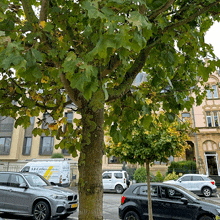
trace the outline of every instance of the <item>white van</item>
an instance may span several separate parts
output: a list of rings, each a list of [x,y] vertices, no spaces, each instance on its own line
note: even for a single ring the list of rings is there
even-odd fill
[[[32,161],[27,163],[21,170],[20,172],[32,172],[37,173],[41,175],[51,183],[57,185],[65,187],[68,187],[70,184],[70,165],[68,161],[64,159],[47,159],[49,160],[41,159],[33,159]]]

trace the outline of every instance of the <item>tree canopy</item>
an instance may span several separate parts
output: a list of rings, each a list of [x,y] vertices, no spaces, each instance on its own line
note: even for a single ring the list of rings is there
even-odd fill
[[[206,67],[203,59],[209,55],[215,58],[212,47],[204,42],[204,34],[215,21],[219,21],[219,0],[155,0],[76,0],[72,1],[58,0],[0,0],[0,114],[4,116],[11,116],[16,120],[15,125],[27,127],[30,122],[30,116],[38,117],[39,128],[34,129],[34,135],[39,135],[43,132],[47,135],[51,134],[61,140],[60,147],[68,149],[73,156],[77,156],[77,150],[80,150],[79,169],[79,200],[80,204],[79,219],[102,219],[102,171],[101,162],[104,151],[104,133],[103,129],[104,117],[107,124],[112,126],[111,134],[116,138],[130,134],[120,134],[121,129],[117,129],[119,125],[117,114],[123,115],[122,125],[126,128],[130,122],[139,115],[140,110],[144,112],[142,122],[147,128],[152,120],[151,111],[151,104],[142,100],[143,96],[154,102],[160,102],[170,118],[174,118],[174,114],[185,107],[190,108],[195,98],[185,99],[191,91],[195,93],[197,104],[201,103],[204,94],[197,85],[198,80],[207,81],[209,75],[220,63],[213,58]],[[82,119],[77,122],[77,130],[70,124],[64,133],[62,127],[66,120],[63,116],[64,109],[73,102]],[[147,73],[148,83],[134,95],[131,91],[132,84],[138,73],[142,70]],[[46,130],[39,129],[44,121],[38,116],[42,113],[49,113],[54,120]],[[109,111],[104,115],[105,105],[115,113],[111,119]],[[65,99],[67,94],[71,100]]]

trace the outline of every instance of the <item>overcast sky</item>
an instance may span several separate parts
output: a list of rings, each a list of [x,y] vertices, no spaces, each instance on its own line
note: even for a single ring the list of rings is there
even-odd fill
[[[215,22],[213,26],[210,28],[205,37],[205,42],[211,44],[212,44],[213,48],[214,48],[214,52],[217,57],[220,58],[220,23]]]

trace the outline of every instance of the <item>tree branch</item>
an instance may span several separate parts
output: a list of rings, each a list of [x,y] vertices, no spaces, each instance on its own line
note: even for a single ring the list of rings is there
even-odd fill
[[[82,101],[79,99],[80,91],[76,89],[73,89],[70,85],[70,84],[69,80],[67,80],[64,73],[61,73],[60,76],[60,78],[64,86],[65,90],[69,96],[73,103],[74,102],[78,108],[81,108],[82,106]]]
[[[25,15],[28,21],[28,22],[33,23],[38,23],[38,19],[35,14],[32,8],[31,3],[29,0],[21,0]]]
[[[192,21],[196,19],[195,18],[199,16],[208,11],[209,11],[209,9],[218,4],[219,4],[220,0],[217,1],[199,10],[191,16],[187,18],[176,23],[166,27],[159,33],[162,33],[167,32],[169,30],[180,26],[187,23]]]
[[[49,1],[47,0],[42,0],[41,5],[40,18],[39,22],[44,21],[46,21],[47,17],[47,13],[49,5]]]
[[[160,14],[167,10],[175,1],[176,0],[170,0],[166,2],[165,5],[162,6],[155,11],[149,16],[149,20],[153,20],[154,19]]]
[[[107,102],[109,102],[116,99],[121,97],[129,91],[132,84],[135,78],[139,72],[140,72],[144,65],[149,54],[151,49],[158,43],[160,39],[153,39],[151,38],[149,42],[148,40],[148,45],[143,49],[140,52],[137,58],[134,63],[131,67],[126,73],[123,81],[120,85],[114,88],[110,89],[108,89],[109,98],[108,98]]]

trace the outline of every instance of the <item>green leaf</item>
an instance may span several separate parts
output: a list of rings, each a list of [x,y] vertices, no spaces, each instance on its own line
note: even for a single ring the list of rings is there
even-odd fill
[[[151,115],[146,115],[148,116],[145,115],[141,120],[142,124],[145,129],[148,129],[153,119]]]
[[[45,27],[44,26],[43,30],[48,32],[52,31],[52,30],[54,27],[54,25],[49,22],[46,22]]]
[[[43,59],[40,52],[37,50],[33,48],[32,51],[32,53],[36,60],[41,62]]]

